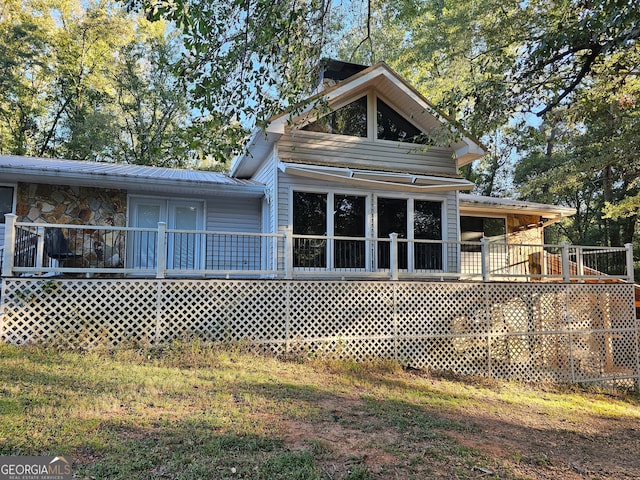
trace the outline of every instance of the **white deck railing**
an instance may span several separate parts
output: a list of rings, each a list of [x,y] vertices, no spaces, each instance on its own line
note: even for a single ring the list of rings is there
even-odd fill
[[[168,229],[163,222],[152,228],[124,227],[16,222],[16,215],[6,215],[5,242],[1,268],[3,277],[70,274],[149,277],[158,278],[196,276],[206,277],[275,278],[302,278],[459,279],[477,281],[538,281],[549,280],[566,282],[613,281],[633,282],[633,261],[631,244],[624,247],[596,247],[537,244],[511,244],[488,242],[465,242],[398,238],[396,233],[387,238],[297,235],[290,230],[275,234]]]

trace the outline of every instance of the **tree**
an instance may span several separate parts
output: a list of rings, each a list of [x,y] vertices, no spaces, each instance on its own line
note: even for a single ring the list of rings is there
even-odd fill
[[[224,2],[207,0],[177,0],[170,2],[156,2],[152,0],[124,0],[129,8],[143,10],[149,18],[156,20],[163,18],[175,23],[182,32],[186,53],[178,66],[180,77],[191,90],[195,106],[216,130],[223,148],[229,151],[238,150],[238,138],[246,132],[239,127],[245,125],[264,125],[269,117],[309,95],[317,77],[318,60],[324,43],[328,12],[331,4],[330,0],[288,0],[276,2],[269,0],[233,0]]]
[[[121,5],[107,0],[91,3],[78,0],[7,0],[0,8],[0,84],[3,94],[0,98],[0,150],[8,153],[169,166],[197,166],[208,159],[229,158],[229,151],[217,148],[215,122],[196,114],[188,90],[173,68],[183,50],[180,36],[169,33],[164,22],[151,23],[140,16],[124,13]]]

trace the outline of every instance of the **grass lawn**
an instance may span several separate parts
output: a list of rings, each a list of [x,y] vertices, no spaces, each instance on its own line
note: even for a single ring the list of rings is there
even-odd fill
[[[406,371],[392,363],[361,364],[324,361],[284,361],[236,349],[223,349],[197,343],[180,343],[153,350],[126,348],[111,352],[74,353],[42,348],[0,345],[0,455],[70,455],[77,478],[96,479],[457,479],[484,478],[517,479],[640,479],[640,396],[630,393],[545,385],[528,385],[491,380],[436,377],[420,371]]]

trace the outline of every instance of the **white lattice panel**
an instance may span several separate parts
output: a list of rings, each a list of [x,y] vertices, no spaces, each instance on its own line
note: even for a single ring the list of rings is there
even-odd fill
[[[375,358],[394,358],[393,287],[385,282],[342,282],[290,282],[287,291],[290,308],[289,339],[294,349],[300,352],[318,353],[340,358],[350,357],[360,361]]]
[[[147,343],[155,336],[155,316],[149,314],[154,311],[158,296],[158,284],[123,280],[53,280],[27,279],[5,282],[3,294],[3,312],[1,334],[3,340],[19,344],[47,342],[67,347],[86,348],[117,345],[126,339]]]
[[[635,319],[633,286],[620,284],[537,284],[515,283],[492,284],[437,282],[280,281],[236,280],[90,280],[4,279],[0,331],[2,340],[13,343],[47,342],[78,348],[117,345],[127,340],[148,343],[195,337],[215,342],[247,342],[265,347],[277,354],[293,354],[364,360],[390,357],[413,367],[532,381],[568,381],[629,382],[638,377],[638,327]]]

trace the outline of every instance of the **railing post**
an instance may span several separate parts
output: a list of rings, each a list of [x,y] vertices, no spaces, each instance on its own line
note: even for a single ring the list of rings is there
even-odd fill
[[[578,277],[583,277],[584,275],[584,261],[583,250],[580,246],[575,248],[576,256],[576,273]]]
[[[564,283],[570,283],[571,277],[570,267],[569,246],[568,242],[562,242],[561,245],[562,250],[561,255],[561,264],[563,280]]]
[[[8,277],[12,276],[15,248],[15,226],[17,219],[17,215],[9,213],[11,214],[5,214],[5,223],[4,246],[2,269],[1,276],[4,277]]]
[[[36,242],[36,250],[35,267],[41,269],[43,266],[45,253],[44,252],[44,227],[37,227],[36,230],[37,237]]]
[[[390,239],[390,280],[394,281],[398,281],[398,233],[392,233],[389,235]]]
[[[634,267],[633,248],[633,244],[629,243],[624,244],[626,256],[626,269],[627,279],[628,283],[635,283],[634,276]]]
[[[489,282],[491,278],[490,265],[490,243],[484,237],[480,239],[481,245],[481,265],[482,277],[484,283]]]
[[[156,278],[160,279],[165,278],[166,264],[166,229],[167,225],[166,222],[158,222],[157,241],[157,265]]]
[[[284,261],[285,279],[289,280],[293,278],[293,264],[294,252],[293,231],[292,227],[288,226],[285,230],[284,247]]]

